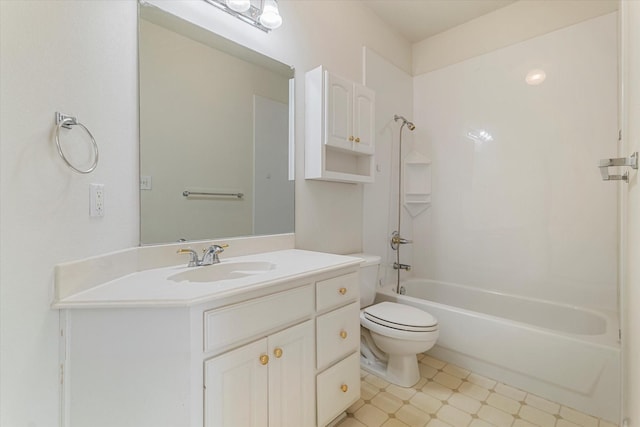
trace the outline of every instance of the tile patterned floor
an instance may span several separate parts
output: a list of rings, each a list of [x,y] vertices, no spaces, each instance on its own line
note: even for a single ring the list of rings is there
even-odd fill
[[[492,427],[528,427],[532,426],[553,427],[617,427],[610,423],[484,377],[426,355],[419,355],[421,379],[413,388],[400,388],[361,370],[361,399],[347,410],[347,418],[337,425],[340,427]]]

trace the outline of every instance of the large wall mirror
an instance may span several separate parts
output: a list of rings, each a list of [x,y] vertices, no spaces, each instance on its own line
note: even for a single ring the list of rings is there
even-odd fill
[[[145,3],[140,5],[139,22],[141,230],[141,243],[146,244],[243,236],[294,232],[294,189],[293,172],[289,162],[291,141],[289,128],[293,72],[292,68]]]

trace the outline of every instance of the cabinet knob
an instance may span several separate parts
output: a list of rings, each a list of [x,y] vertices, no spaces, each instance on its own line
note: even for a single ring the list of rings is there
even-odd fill
[[[347,139],[349,139],[349,141],[353,142],[354,141],[354,137],[352,136],[351,136]]]
[[[358,136],[356,139],[355,137],[355,142],[358,143],[360,142],[360,138]]]
[[[343,287],[339,289],[339,292],[341,295],[345,295],[347,293],[347,289]]]
[[[340,388],[342,392],[346,393],[348,390],[348,386],[346,384],[342,384]]]
[[[341,330],[340,334],[339,334],[342,339],[346,339],[348,335],[346,331],[345,330]]]
[[[268,355],[262,354],[259,359],[261,364],[263,365],[267,365],[269,361],[269,359]]]
[[[276,358],[281,358],[283,354],[283,350],[280,348],[275,348],[274,350],[274,354]]]

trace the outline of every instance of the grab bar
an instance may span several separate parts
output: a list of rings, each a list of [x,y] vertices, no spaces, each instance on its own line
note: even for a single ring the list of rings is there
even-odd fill
[[[216,196],[235,197],[241,200],[244,196],[244,194],[240,192],[234,193],[211,192],[194,192],[186,190],[181,194],[185,197],[194,196]]]

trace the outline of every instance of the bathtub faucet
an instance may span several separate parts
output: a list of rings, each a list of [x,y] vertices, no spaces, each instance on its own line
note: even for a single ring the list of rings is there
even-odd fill
[[[413,243],[412,240],[409,240],[401,237],[398,231],[394,231],[392,234],[391,242],[391,246],[393,250],[398,250],[399,246],[399,245]]]
[[[396,270],[404,270],[409,271],[411,270],[411,266],[407,264],[403,264],[395,262],[394,261],[393,268]]]

